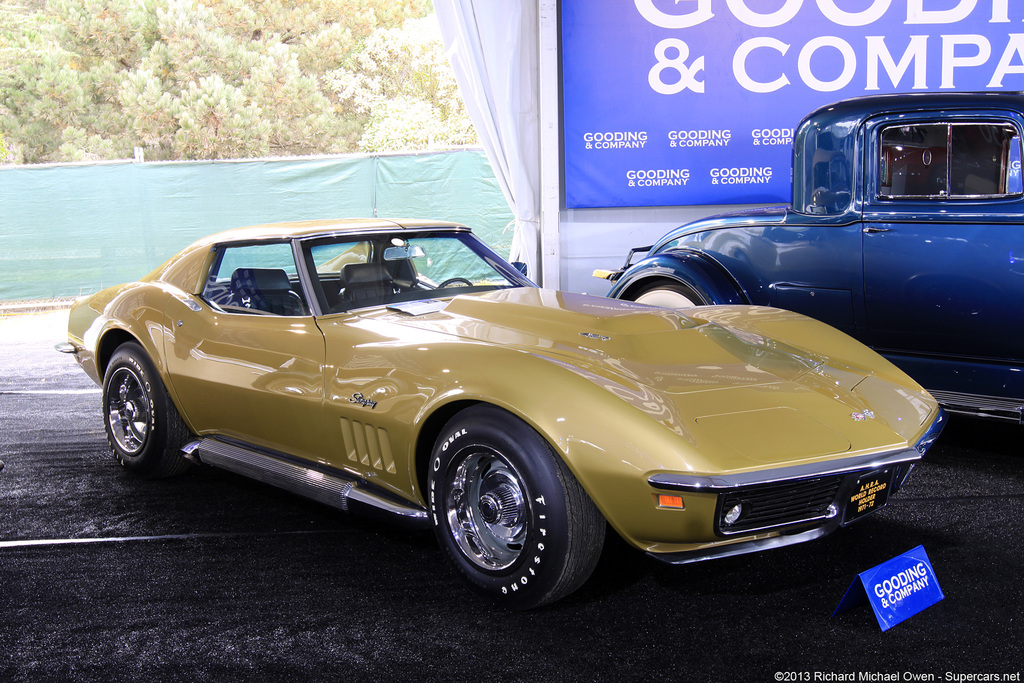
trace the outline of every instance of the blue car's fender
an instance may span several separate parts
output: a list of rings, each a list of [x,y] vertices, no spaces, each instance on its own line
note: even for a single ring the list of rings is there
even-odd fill
[[[671,287],[675,285],[689,290],[701,300],[697,304],[746,304],[750,302],[740,286],[727,270],[706,253],[686,248],[677,248],[652,255],[634,264],[619,277],[608,296],[619,299],[634,300],[643,293],[660,286]]]

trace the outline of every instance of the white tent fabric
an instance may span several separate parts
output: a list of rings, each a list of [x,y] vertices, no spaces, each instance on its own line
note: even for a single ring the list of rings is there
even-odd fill
[[[530,276],[536,279],[541,273],[539,254],[540,204],[540,110],[537,79],[538,70],[537,3],[529,0],[434,0],[434,7],[448,55],[468,110],[498,181],[515,218],[515,230],[512,243],[511,260],[526,262]]]

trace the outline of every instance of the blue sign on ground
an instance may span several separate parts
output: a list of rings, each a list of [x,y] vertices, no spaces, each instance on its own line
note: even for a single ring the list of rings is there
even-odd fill
[[[931,564],[923,546],[919,546],[907,552],[858,575],[847,591],[833,615],[837,615],[865,602],[869,602],[883,632],[944,598]]]
[[[890,92],[976,90],[1024,90],[1024,3],[1004,0],[569,0],[561,1],[565,203],[568,208],[787,202],[790,198],[791,145],[794,127],[805,114],[822,105],[854,96]]]

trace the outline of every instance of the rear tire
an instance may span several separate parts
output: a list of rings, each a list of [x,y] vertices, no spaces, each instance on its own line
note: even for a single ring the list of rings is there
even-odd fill
[[[512,609],[529,609],[556,601],[578,589],[591,575],[600,556],[605,534],[605,520],[567,467],[535,430],[518,418],[497,407],[482,405],[464,410],[449,421],[433,449],[428,470],[429,504],[435,533],[442,549],[454,568],[475,591]]]
[[[191,465],[181,450],[191,438],[191,433],[180,416],[154,366],[141,346],[134,342],[126,342],[116,350],[105,372],[103,386],[103,415],[106,434],[114,455],[123,466],[134,473],[147,478],[169,477],[183,472]]]
[[[694,289],[682,283],[665,281],[660,281],[640,289],[631,299],[637,303],[668,308],[686,308],[705,305],[712,303]]]

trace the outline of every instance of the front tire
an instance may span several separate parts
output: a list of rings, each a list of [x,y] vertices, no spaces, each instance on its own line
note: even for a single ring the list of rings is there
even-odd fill
[[[429,503],[435,532],[441,548],[458,573],[479,593],[513,609],[528,609],[557,601],[582,585],[593,571],[600,556],[605,530],[605,520],[562,460],[554,454],[545,440],[525,422],[496,407],[481,405],[464,410],[449,421],[433,449],[428,470]]]
[[[711,304],[708,300],[694,289],[682,283],[664,281],[660,281],[642,288],[631,297],[633,301],[643,304],[668,308],[685,308]]]
[[[191,433],[180,416],[154,366],[141,346],[134,342],[127,342],[118,347],[106,369],[103,385],[103,418],[108,441],[117,460],[126,468],[134,473],[147,478],[158,478],[176,475],[186,470],[190,464],[181,450],[191,437]]]

